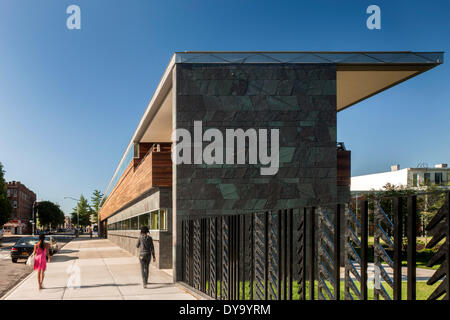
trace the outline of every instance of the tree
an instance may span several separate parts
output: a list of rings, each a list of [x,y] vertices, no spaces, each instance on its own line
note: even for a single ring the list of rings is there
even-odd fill
[[[103,204],[104,200],[102,202],[103,194],[98,190],[94,190],[93,194],[91,198],[92,207],[93,215],[94,213],[95,222],[98,222],[98,213],[100,209]]]
[[[0,163],[0,227],[4,224],[9,220],[10,216],[12,210],[11,205],[7,197],[7,191],[6,182],[4,178],[4,174],[6,172],[3,170],[3,166],[1,162]]]
[[[71,221],[72,221],[72,224],[78,224],[78,215],[79,217],[79,223],[81,226],[85,226],[90,225],[90,214],[92,213],[92,209],[89,204],[86,198],[82,195],[81,195],[76,207],[74,208],[73,209]]]
[[[41,201],[38,205],[38,215],[39,225],[50,228],[51,227],[56,227],[64,223],[64,214],[58,205],[50,201]]]

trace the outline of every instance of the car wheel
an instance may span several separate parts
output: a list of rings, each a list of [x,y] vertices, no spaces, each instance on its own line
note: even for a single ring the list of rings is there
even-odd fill
[[[12,261],[13,263],[17,263],[17,259],[13,258]]]

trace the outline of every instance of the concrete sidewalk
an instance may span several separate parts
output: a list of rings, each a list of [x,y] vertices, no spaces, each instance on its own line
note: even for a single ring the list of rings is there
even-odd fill
[[[42,290],[38,289],[36,272],[32,272],[26,279],[6,294],[2,299],[9,300],[72,300],[76,299],[99,300],[109,299],[120,300],[140,299],[149,300],[188,300],[199,299],[183,288],[172,283],[172,278],[166,273],[151,266],[150,271],[149,284],[145,290],[142,286],[139,261],[137,257],[133,256],[108,240],[100,239],[79,238],[70,242],[58,253],[51,258],[51,263],[48,263]]]

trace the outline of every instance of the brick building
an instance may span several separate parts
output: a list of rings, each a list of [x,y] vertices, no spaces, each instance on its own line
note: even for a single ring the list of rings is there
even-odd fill
[[[36,194],[21,183],[17,181],[7,182],[7,197],[11,204],[12,210],[10,219],[3,227],[5,231],[14,234],[31,234],[32,230],[32,225],[30,221],[33,217],[32,212],[33,208],[33,204],[36,200]]]
[[[158,268],[173,268],[174,281],[181,277],[182,221],[193,216],[206,216],[281,210],[350,201],[350,152],[341,144],[337,145],[337,113],[359,102],[442,63],[443,53],[383,52],[183,52],[174,54],[105,192],[107,198],[99,213],[100,234],[107,237],[129,251],[137,254],[135,245],[141,225],[149,225],[155,244]],[[202,122],[203,133],[210,129],[223,133],[229,130],[270,130],[274,128],[279,129],[279,167],[275,175],[261,175],[262,164],[183,163],[177,164],[171,159],[173,132],[183,130],[196,137],[195,121]],[[204,149],[208,144],[203,140],[192,148]],[[249,142],[246,151],[252,147]]]

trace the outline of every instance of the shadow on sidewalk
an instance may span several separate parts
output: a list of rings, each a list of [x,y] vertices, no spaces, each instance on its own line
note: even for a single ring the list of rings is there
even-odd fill
[[[90,288],[109,287],[117,287],[138,286],[142,286],[142,284],[141,283],[121,284],[113,284],[115,283],[109,284],[104,284],[86,285],[82,285],[78,287],[46,287],[44,282],[44,289],[86,289]],[[169,283],[149,283],[147,288],[145,289],[156,289],[165,288],[173,286],[173,284]],[[157,286],[152,286],[154,285],[159,285]]]
[[[79,252],[79,250],[67,249],[62,249],[58,251],[57,254],[63,254],[74,253]]]
[[[66,289],[64,288],[71,289],[85,289],[90,288],[109,287],[117,287],[134,286],[141,285],[137,283],[131,284],[117,284],[111,283],[113,284],[104,284],[86,285],[82,285],[78,287],[44,287],[44,289]]]
[[[58,263],[65,262],[78,259],[80,258],[72,256],[59,255],[57,256],[52,257],[51,262],[52,263]]]

